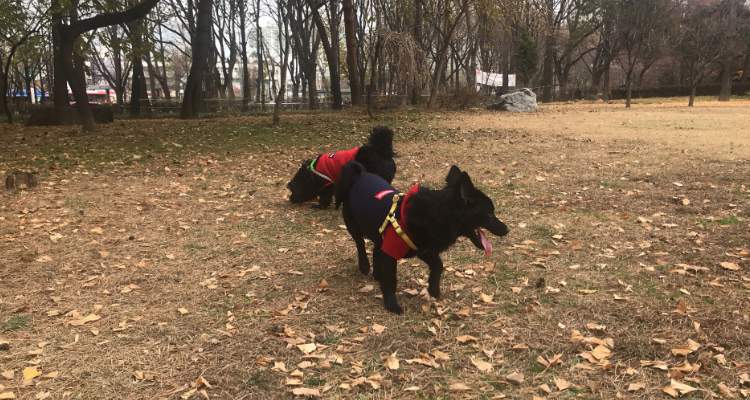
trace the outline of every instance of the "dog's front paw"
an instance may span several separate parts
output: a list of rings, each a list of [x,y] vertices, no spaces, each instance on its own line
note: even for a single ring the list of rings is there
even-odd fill
[[[403,310],[395,298],[389,300],[385,300],[384,305],[386,310],[395,314],[399,315],[403,314]]]
[[[429,295],[434,298],[437,299],[439,299],[441,295],[440,287],[437,285],[429,285],[428,290]]]

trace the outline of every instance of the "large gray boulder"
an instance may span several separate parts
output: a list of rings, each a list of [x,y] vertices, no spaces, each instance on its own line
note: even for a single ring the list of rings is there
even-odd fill
[[[537,111],[537,102],[535,93],[532,90],[525,88],[518,91],[501,95],[500,97],[500,101],[489,106],[487,109],[514,112],[533,112]]]

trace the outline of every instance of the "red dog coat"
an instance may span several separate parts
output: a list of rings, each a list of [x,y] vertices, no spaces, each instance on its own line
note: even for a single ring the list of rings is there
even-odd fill
[[[382,242],[381,249],[384,253],[397,260],[401,259],[407,256],[412,250],[409,246],[397,233],[393,226],[390,223],[382,235]],[[398,222],[404,231],[405,235],[409,235],[406,231],[407,223],[407,205],[411,197],[419,191],[419,184],[413,185],[400,202],[399,207],[399,211]]]
[[[355,159],[360,147],[353,147],[355,148],[320,155],[315,164],[313,170],[315,173],[328,181],[326,187],[338,181],[339,176],[344,166],[349,162]]]

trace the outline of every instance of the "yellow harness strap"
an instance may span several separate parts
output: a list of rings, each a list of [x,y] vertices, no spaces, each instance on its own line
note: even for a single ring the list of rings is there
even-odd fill
[[[403,230],[397,220],[396,215],[396,211],[398,207],[398,203],[403,193],[397,193],[392,198],[392,204],[390,209],[379,230],[381,236],[386,229],[389,224],[393,227],[398,236],[413,250],[417,250],[416,246],[406,233]]]

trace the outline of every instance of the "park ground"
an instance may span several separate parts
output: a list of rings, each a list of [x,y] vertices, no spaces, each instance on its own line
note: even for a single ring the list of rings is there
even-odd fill
[[[408,111],[381,114],[375,122],[360,112],[285,115],[281,127],[271,128],[269,117],[231,117],[189,121],[153,119],[119,121],[84,136],[75,128],[0,127],[0,172],[18,168],[39,170],[40,184],[35,190],[0,194],[0,398],[37,399],[276,399],[311,394],[326,398],[492,399],[743,398],[750,392],[750,100],[721,103],[700,100],[692,110],[681,99],[643,102],[626,111],[621,104],[583,103],[546,105],[536,114],[512,115],[481,111],[423,113]],[[495,252],[489,259],[464,239],[445,254],[444,297],[438,303],[425,297],[426,267],[411,259],[401,263],[399,287],[404,316],[385,313],[375,281],[357,273],[354,247],[336,210],[320,211],[287,203],[285,184],[302,159],[316,153],[361,144],[374,123],[386,124],[396,129],[397,188],[417,181],[439,188],[451,164],[458,164],[495,202],[498,216],[512,227],[507,238],[493,238]]]

